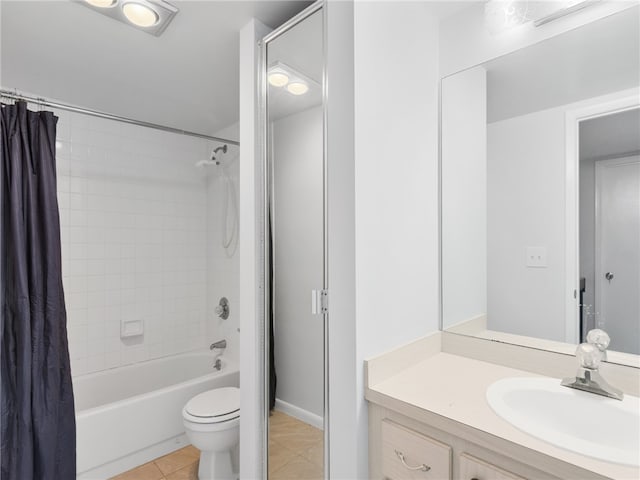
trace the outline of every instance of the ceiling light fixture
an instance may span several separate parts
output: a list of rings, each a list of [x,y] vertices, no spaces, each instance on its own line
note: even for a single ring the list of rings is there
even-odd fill
[[[271,87],[283,88],[289,93],[296,96],[305,95],[310,89],[319,90],[321,86],[317,81],[290,66],[279,61],[276,61],[268,67],[267,74],[267,81]]]
[[[122,5],[122,10],[126,18],[135,25],[140,27],[147,28],[156,25],[159,20],[159,16],[154,9],[149,6],[148,5],[136,2],[129,2]]]
[[[271,71],[268,76],[268,80],[270,84],[276,87],[283,87],[289,83],[289,77],[286,73],[279,71]]]
[[[587,0],[583,1],[577,0],[570,0],[563,2],[557,2],[560,4],[558,5],[550,3],[547,5],[552,8],[555,6],[556,10],[539,18],[534,21],[534,26],[537,27],[553,21],[598,3],[601,0]]]
[[[179,10],[174,6],[164,0],[85,0],[78,3],[100,13],[139,29],[155,36],[159,36],[167,27]],[[120,4],[120,8],[106,8],[116,6]]]
[[[108,8],[113,7],[116,3],[117,0],[85,0],[86,2],[92,6],[99,8]]]
[[[287,91],[292,94],[295,95],[302,95],[306,93],[309,89],[308,85],[302,82],[292,82],[287,85]]]
[[[529,8],[528,1],[524,0],[489,0],[485,5],[485,10],[484,12],[486,29],[493,35],[501,34],[518,26],[526,23],[532,19],[529,16]]]

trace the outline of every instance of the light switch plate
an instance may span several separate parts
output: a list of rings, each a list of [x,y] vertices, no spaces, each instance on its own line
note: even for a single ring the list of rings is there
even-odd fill
[[[545,247],[526,247],[526,266],[533,268],[547,268],[547,252]]]

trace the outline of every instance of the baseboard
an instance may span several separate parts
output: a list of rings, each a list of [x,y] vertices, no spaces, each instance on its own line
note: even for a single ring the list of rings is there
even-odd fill
[[[77,480],[105,480],[144,464],[157,458],[182,448],[190,444],[185,433],[149,447],[95,468],[78,474]]]
[[[276,398],[274,408],[279,411],[295,418],[316,428],[323,430],[324,426],[323,417],[315,414],[289,403]]]

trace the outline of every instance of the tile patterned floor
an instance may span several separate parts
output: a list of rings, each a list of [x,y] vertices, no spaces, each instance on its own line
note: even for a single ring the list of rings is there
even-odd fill
[[[188,446],[169,454],[112,478],[111,480],[198,480],[197,471],[198,473],[199,450],[192,446]]]
[[[296,419],[275,410],[270,417],[269,468],[269,480],[323,480],[323,436],[322,431]],[[141,466],[112,478],[111,480],[198,480],[197,472],[200,452],[194,446],[188,446],[177,451],[154,460]]]
[[[274,411],[270,417],[269,466],[269,480],[323,480],[323,435],[322,431],[281,412]]]

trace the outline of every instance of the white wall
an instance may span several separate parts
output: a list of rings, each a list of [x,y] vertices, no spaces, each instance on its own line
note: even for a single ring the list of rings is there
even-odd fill
[[[78,375],[204,347],[211,335],[207,333],[207,192],[204,173],[194,167],[195,162],[207,157],[214,144],[204,140],[66,112],[56,112],[59,116],[57,141],[58,181],[63,257],[63,275],[68,315],[70,350],[73,374]],[[144,336],[120,339],[120,323],[122,319],[144,321]]]
[[[354,10],[355,130],[356,300],[357,354],[355,367],[357,372],[358,472],[350,478],[367,478],[367,418],[363,387],[363,360],[399,346],[438,329],[438,67],[438,28],[436,19],[430,15],[428,4],[408,2],[356,2]]]
[[[566,274],[565,230],[566,218],[566,159],[565,126],[567,112],[606,102],[625,95],[625,91],[532,113],[489,124],[487,128],[488,143],[487,178],[488,202],[488,329],[565,342]],[[547,252],[547,268],[526,268],[525,247],[545,247]]]
[[[273,229],[274,241],[274,331],[275,365],[277,376],[276,399],[303,411],[295,413],[306,421],[313,421],[313,416],[324,417],[324,335],[323,316],[311,314],[311,290],[323,288],[324,267],[323,188],[323,116],[321,107],[315,107],[272,122],[274,181]]]
[[[565,172],[566,166],[564,129],[566,108],[560,107],[489,124],[487,128],[487,136],[488,280],[488,329],[560,341],[565,339],[564,317],[565,313]],[[526,267],[526,247],[545,247],[547,254],[547,268]]]
[[[441,88],[442,107],[441,120],[442,157],[448,160],[442,164],[442,299],[442,317],[445,328],[487,313],[487,105],[486,72],[483,67],[475,67],[443,80]]]

